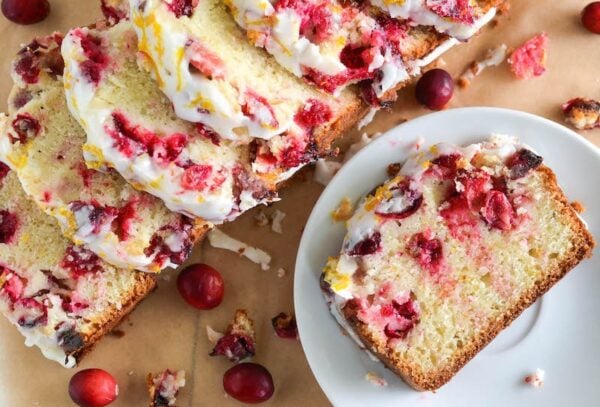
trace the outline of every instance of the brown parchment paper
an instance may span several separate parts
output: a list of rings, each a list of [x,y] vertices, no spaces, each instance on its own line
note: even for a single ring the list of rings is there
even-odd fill
[[[107,336],[78,368],[98,367],[108,370],[117,378],[121,391],[115,406],[145,406],[147,401],[144,377],[147,372],[169,368],[187,370],[188,383],[182,391],[177,404],[181,406],[232,406],[240,404],[225,396],[222,387],[222,375],[232,365],[225,360],[208,356],[211,347],[206,336],[206,325],[223,331],[237,307],[248,309],[256,324],[258,340],[256,361],[268,367],[274,377],[276,393],[266,405],[289,406],[323,406],[330,405],[310,371],[299,342],[280,339],[273,335],[270,319],[281,311],[293,312],[293,266],[303,226],[323,187],[312,182],[312,170],[304,170],[281,194],[283,200],[264,211],[271,214],[276,208],[288,214],[283,222],[284,235],[275,234],[268,228],[254,225],[255,209],[222,229],[230,235],[264,249],[274,257],[271,271],[262,271],[254,264],[229,252],[213,249],[206,242],[196,249],[189,262],[205,262],[220,270],[226,280],[226,295],[222,305],[211,312],[199,312],[183,303],[175,287],[176,272],[165,273],[161,278],[158,290],[140,305],[119,328],[125,333],[123,337]],[[551,0],[513,1],[510,13],[499,19],[496,28],[486,30],[468,44],[456,47],[443,57],[446,69],[456,76],[473,60],[482,56],[488,48],[505,43],[513,48],[540,31],[546,31],[550,38],[547,74],[531,81],[519,81],[513,78],[505,64],[487,70],[465,90],[457,90],[449,107],[474,106],[499,106],[530,112],[561,122],[560,104],[574,96],[600,97],[600,36],[586,32],[579,23],[579,13],[588,0],[555,1]],[[74,370],[67,370],[43,358],[37,348],[24,348],[21,335],[0,317],[0,406],[71,406],[66,386]],[[0,102],[3,107],[10,88],[9,61],[22,43],[26,43],[34,36],[89,23],[100,17],[97,0],[52,0],[52,14],[45,22],[29,27],[17,26],[0,17]],[[428,113],[414,101],[414,87],[404,89],[391,111],[379,113],[373,123],[363,130],[371,133],[386,130],[405,120]],[[579,133],[600,146],[600,130]],[[280,279],[275,272],[281,267],[288,273]],[[356,132],[346,137],[345,145],[360,133]]]

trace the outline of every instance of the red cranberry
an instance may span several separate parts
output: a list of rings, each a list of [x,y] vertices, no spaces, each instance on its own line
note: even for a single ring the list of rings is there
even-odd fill
[[[7,244],[11,242],[17,230],[18,226],[18,219],[16,215],[5,210],[0,210],[0,244]]]
[[[306,105],[299,109],[294,118],[295,122],[307,129],[313,128],[330,121],[332,117],[332,112],[328,105],[325,104],[317,99],[309,99]]]
[[[50,14],[50,5],[48,0],[2,0],[1,8],[4,15],[9,20],[18,24],[27,25],[34,24],[42,21]]]
[[[418,80],[416,87],[416,97],[419,102],[431,110],[440,110],[445,107],[452,97],[454,89],[454,83],[449,73],[444,70],[436,68],[428,71]]]
[[[392,301],[391,306],[389,305],[382,307],[382,316],[392,317],[392,320],[384,327],[384,332],[389,338],[398,339],[404,339],[419,321],[419,313],[416,307],[413,298],[409,298],[406,302],[399,303],[395,300]]]
[[[237,362],[253,356],[255,355],[255,345],[253,340],[250,336],[238,333],[230,333],[219,339],[210,355],[211,356],[224,356],[232,362]]]
[[[272,319],[272,324],[274,329],[276,333],[280,338],[293,339],[297,339],[298,335],[297,324],[294,316],[282,312]]]
[[[210,266],[203,264],[195,264],[188,267],[181,271],[178,277],[177,283],[178,289],[184,300],[194,307],[203,310],[213,309],[221,303],[224,295],[224,282],[220,273]]]
[[[375,231],[372,235],[367,237],[361,241],[356,244],[348,253],[349,255],[354,256],[364,256],[372,254],[378,251],[380,247],[381,240],[381,236],[380,232]]]
[[[376,207],[375,212],[378,216],[389,219],[395,219],[397,220],[407,218],[416,212],[422,204],[423,200],[422,194],[409,188],[409,182],[403,182],[389,189],[392,194],[390,198],[384,200]]]
[[[482,215],[487,224],[494,228],[505,231],[510,230],[514,211],[510,202],[505,194],[499,191],[492,190],[486,195],[485,205],[482,209]]]
[[[144,253],[148,256],[154,256],[153,262],[161,266],[165,265],[169,261],[176,265],[182,264],[188,257],[192,249],[192,242],[190,234],[192,230],[192,222],[186,217],[181,216],[175,225],[166,225],[160,228],[152,237],[148,246],[144,249]],[[174,234],[178,234],[180,239],[182,239],[182,245],[180,251],[173,251],[167,242],[169,237]]]
[[[17,316],[21,314],[18,318],[17,322],[19,326],[27,328],[32,328],[38,325],[46,325],[48,321],[48,310],[46,306],[32,298],[22,298],[13,305],[14,311]]]
[[[443,248],[442,243],[439,239],[430,237],[423,233],[419,233],[414,235],[413,235],[409,242],[408,249],[410,253],[420,266],[433,274],[438,272],[441,268],[443,261]]]
[[[507,165],[510,170],[510,179],[517,179],[523,177],[529,173],[530,171],[535,169],[542,164],[543,158],[537,155],[531,151],[527,149],[521,149],[508,159]]]
[[[584,8],[582,12],[581,19],[582,23],[586,29],[593,33],[600,34],[600,1],[596,1],[589,4]]]
[[[105,17],[110,23],[115,24],[122,20],[127,18],[128,12],[128,8],[125,2],[120,2],[124,4],[116,3],[113,5],[109,4],[107,0],[101,0],[101,8],[102,12]]]
[[[196,129],[201,136],[209,140],[213,144],[217,146],[220,146],[221,141],[220,140],[220,136],[215,132],[211,129],[204,125],[200,123],[196,123]]]
[[[86,369],[75,374],[71,379],[69,383],[69,394],[72,400],[80,407],[103,407],[113,402],[118,397],[118,385],[114,377],[104,370],[98,369]]]
[[[193,40],[189,40],[186,45],[190,51],[190,73],[198,72],[210,79],[222,79],[225,77],[226,69],[223,60],[211,50],[198,41]]]
[[[442,155],[435,159],[431,163],[432,165],[428,171],[433,172],[437,174],[443,179],[451,179],[455,177],[457,173],[458,169],[458,161],[462,156],[456,152],[452,154]]]
[[[261,126],[269,128],[277,128],[279,124],[273,108],[266,98],[252,91],[247,91],[245,95],[245,102],[241,108],[244,115],[259,123]]]
[[[187,168],[184,172],[182,177],[181,182],[182,187],[188,190],[193,190],[200,191],[204,190],[207,186],[207,180],[211,175],[213,171],[212,166],[208,165],[202,165],[193,165]]]
[[[63,258],[61,261],[60,266],[70,272],[73,278],[77,278],[89,273],[95,273],[102,272],[103,270],[99,257],[94,253],[87,249],[79,246],[69,246],[66,250]]]
[[[41,130],[41,127],[38,121],[28,113],[23,114],[18,114],[11,124],[13,129],[16,133],[16,138],[13,134],[9,133],[9,138],[14,145],[18,140],[21,144],[25,144],[28,140],[37,136]]]
[[[272,377],[268,370],[261,365],[253,363],[241,363],[231,368],[224,374],[223,381],[223,386],[226,393],[241,402],[254,404],[264,402],[271,398],[274,392],[274,386]]]
[[[174,13],[177,18],[181,18],[183,16],[189,17],[193,14],[194,10],[197,6],[199,0],[172,0],[168,5],[169,9]]]

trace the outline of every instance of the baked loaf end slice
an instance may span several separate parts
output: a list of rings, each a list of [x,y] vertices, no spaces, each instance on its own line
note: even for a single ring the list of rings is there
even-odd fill
[[[26,337],[26,345],[39,347],[46,358],[56,361],[66,367],[74,367],[102,336],[111,331],[155,286],[155,278],[150,274],[117,269],[100,260],[95,254],[81,247],[75,246],[62,236],[55,219],[43,213],[23,192],[16,174],[0,163],[0,257],[0,310],[8,319]]]
[[[514,140],[494,136],[491,141],[462,148],[445,144],[438,145],[409,159],[397,175],[364,199],[348,224],[348,232],[339,258],[331,258],[323,274],[325,291],[331,295],[331,310],[355,337],[414,388],[420,390],[435,390],[452,378],[464,365],[522,312],[581,261],[592,254],[594,240],[559,188],[554,173],[542,163],[542,158]]]
[[[135,269],[150,272],[158,272],[166,267],[175,267],[184,262],[195,243],[203,234],[209,225],[169,211],[159,199],[135,189],[116,173],[108,173],[87,168],[83,155],[86,139],[85,132],[70,114],[67,106],[62,78],[64,64],[60,53],[61,35],[56,34],[47,37],[37,38],[19,52],[14,61],[12,74],[15,84],[8,100],[10,116],[5,126],[0,127],[0,159],[13,168],[27,194],[47,213],[58,219],[65,235],[77,244],[83,244],[106,261],[118,267]]]

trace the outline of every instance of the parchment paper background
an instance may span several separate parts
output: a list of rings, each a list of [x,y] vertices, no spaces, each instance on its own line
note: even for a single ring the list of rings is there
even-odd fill
[[[190,262],[203,261],[221,270],[226,282],[225,300],[218,309],[202,313],[186,305],[180,297],[174,284],[176,273],[166,273],[160,281],[159,289],[139,306],[119,328],[126,334],[122,337],[110,336],[101,341],[94,352],[85,359],[80,368],[100,367],[109,371],[118,379],[121,390],[116,406],[146,406],[145,373],[166,368],[185,369],[188,375],[188,384],[183,390],[177,404],[181,406],[218,406],[240,405],[234,400],[226,398],[222,389],[222,375],[232,365],[222,358],[209,358],[210,347],[206,335],[206,324],[223,331],[237,307],[248,309],[256,324],[258,339],[256,361],[268,367],[274,378],[277,393],[266,405],[289,406],[324,406],[329,404],[309,369],[299,342],[277,338],[272,331],[270,319],[281,311],[293,312],[293,266],[303,226],[323,187],[312,182],[311,169],[301,173],[281,195],[283,200],[265,211],[283,210],[287,215],[283,223],[284,235],[275,234],[268,228],[254,225],[255,210],[222,229],[231,235],[272,253],[274,259],[271,271],[261,271],[258,266],[229,252],[213,249],[206,243],[196,249]],[[482,56],[488,48],[505,43],[513,48],[540,31],[547,31],[550,39],[547,74],[531,81],[515,81],[506,64],[487,70],[466,89],[457,91],[449,107],[474,106],[499,106],[530,112],[561,122],[560,104],[574,96],[600,97],[600,36],[586,32],[579,23],[579,13],[588,0],[555,1],[551,0],[521,1],[513,0],[510,14],[499,19],[496,28],[486,30],[468,44],[457,47],[444,56],[445,68],[456,76],[473,60]],[[25,348],[20,334],[0,317],[0,406],[71,406],[66,386],[73,372],[44,359],[36,348]],[[21,43],[26,43],[34,36],[90,23],[100,16],[97,0],[51,0],[53,11],[44,23],[29,27],[16,26],[0,16],[0,100],[5,101],[10,89],[9,62]],[[384,131],[407,119],[427,113],[415,103],[413,86],[402,91],[398,101],[390,112],[380,112],[372,124],[365,129],[369,133]],[[580,134],[600,146],[600,129]],[[280,279],[275,272],[280,266],[288,272]],[[357,131],[346,138],[350,141],[357,136]]]

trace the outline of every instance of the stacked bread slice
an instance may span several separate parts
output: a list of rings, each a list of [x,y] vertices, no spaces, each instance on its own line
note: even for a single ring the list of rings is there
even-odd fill
[[[449,38],[444,25],[418,21],[409,9],[410,23],[394,11],[324,0],[327,7],[339,7],[346,20],[339,31],[353,48],[356,35],[378,50],[368,70],[332,90],[290,68],[284,59],[267,54],[239,25],[247,24],[232,7],[250,7],[252,2],[224,2],[220,0],[114,0],[102,2],[107,21],[34,40],[17,54],[13,64],[14,86],[0,132],[0,159],[12,169],[5,182],[9,191],[0,203],[8,208],[0,226],[0,261],[5,267],[0,278],[0,300],[4,314],[49,357],[71,367],[90,346],[151,290],[155,279],[149,274],[180,265],[209,228],[232,220],[253,207],[276,201],[278,187],[304,166],[331,152],[332,143],[369,111],[355,83],[378,84],[368,101],[377,106],[415,72],[448,47],[437,47]],[[487,0],[480,7],[468,6],[467,30],[474,32],[493,15],[494,0]],[[321,46],[324,56],[341,51],[341,42]],[[45,228],[21,234],[30,221]],[[29,257],[36,246],[42,247],[37,256]],[[364,38],[378,37],[374,46]],[[453,12],[443,18],[453,20]]]

